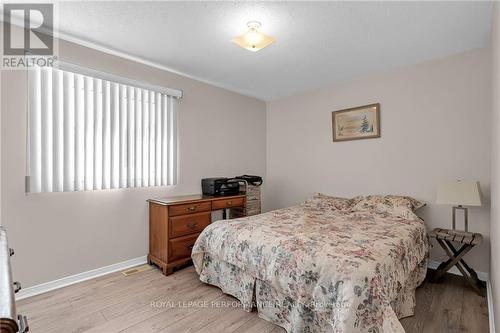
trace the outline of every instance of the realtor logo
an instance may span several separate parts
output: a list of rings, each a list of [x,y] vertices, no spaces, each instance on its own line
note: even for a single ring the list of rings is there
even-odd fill
[[[3,28],[3,46],[4,50],[3,52],[5,56],[19,56],[28,53],[32,55],[42,55],[49,56],[53,55],[54,48],[53,31],[53,4],[43,3],[36,3],[32,4],[22,3],[10,3],[3,5],[3,20],[4,24]],[[13,28],[12,23],[17,22],[21,23],[25,29],[19,29]]]
[[[54,47],[55,41],[53,37],[54,25],[54,4],[48,3],[5,3],[3,7],[3,52],[1,65],[1,69],[23,70],[32,68],[36,66],[41,67],[46,66],[53,67],[57,57],[54,53]]]

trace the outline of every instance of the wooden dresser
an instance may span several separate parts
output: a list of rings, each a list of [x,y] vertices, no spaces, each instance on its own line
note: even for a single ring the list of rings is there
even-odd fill
[[[224,218],[226,209],[245,207],[246,195],[225,196],[218,196],[192,195],[172,197],[157,199],[149,199],[149,248],[148,263],[153,263],[160,267],[165,275],[171,275],[176,267],[182,266],[190,262],[191,258],[191,251],[196,240],[201,231],[211,223],[211,212],[215,210],[224,210]]]

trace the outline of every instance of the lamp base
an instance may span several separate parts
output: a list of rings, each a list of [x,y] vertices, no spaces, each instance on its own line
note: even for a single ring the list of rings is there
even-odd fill
[[[464,207],[461,206],[463,205],[459,205],[457,206],[453,206],[452,211],[452,229],[455,230],[456,230],[456,211],[459,210],[463,210],[464,212],[464,224],[465,232],[468,232],[468,208]]]

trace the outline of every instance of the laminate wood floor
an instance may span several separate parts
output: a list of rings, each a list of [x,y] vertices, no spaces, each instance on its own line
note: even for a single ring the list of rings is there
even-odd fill
[[[68,333],[72,332],[87,333],[111,333],[124,332],[128,333],[205,332],[277,333],[285,331],[281,328],[259,318],[255,311],[249,313],[238,307],[235,299],[222,293],[218,288],[206,285],[199,281],[193,267],[188,267],[168,277],[163,276],[159,270],[153,269],[127,276],[117,272],[20,301],[17,312],[28,315],[31,333]],[[464,280],[455,276],[447,275],[442,283],[436,284],[426,282],[417,289],[417,307],[415,316],[403,319],[402,323],[408,333],[419,332],[488,332],[488,315],[486,298],[476,295],[472,289],[466,286]]]

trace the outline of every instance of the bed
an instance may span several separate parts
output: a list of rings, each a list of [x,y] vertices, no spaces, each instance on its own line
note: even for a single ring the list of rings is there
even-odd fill
[[[415,199],[399,196],[363,196],[347,199],[317,195],[303,204],[254,216],[214,222],[201,233],[192,250],[192,259],[201,281],[216,286],[241,301],[243,308],[248,311],[256,308],[260,317],[281,326],[288,332],[405,332],[398,318],[413,315],[415,304],[415,289],[425,279],[428,248],[426,230],[423,221],[413,212],[423,205]]]

